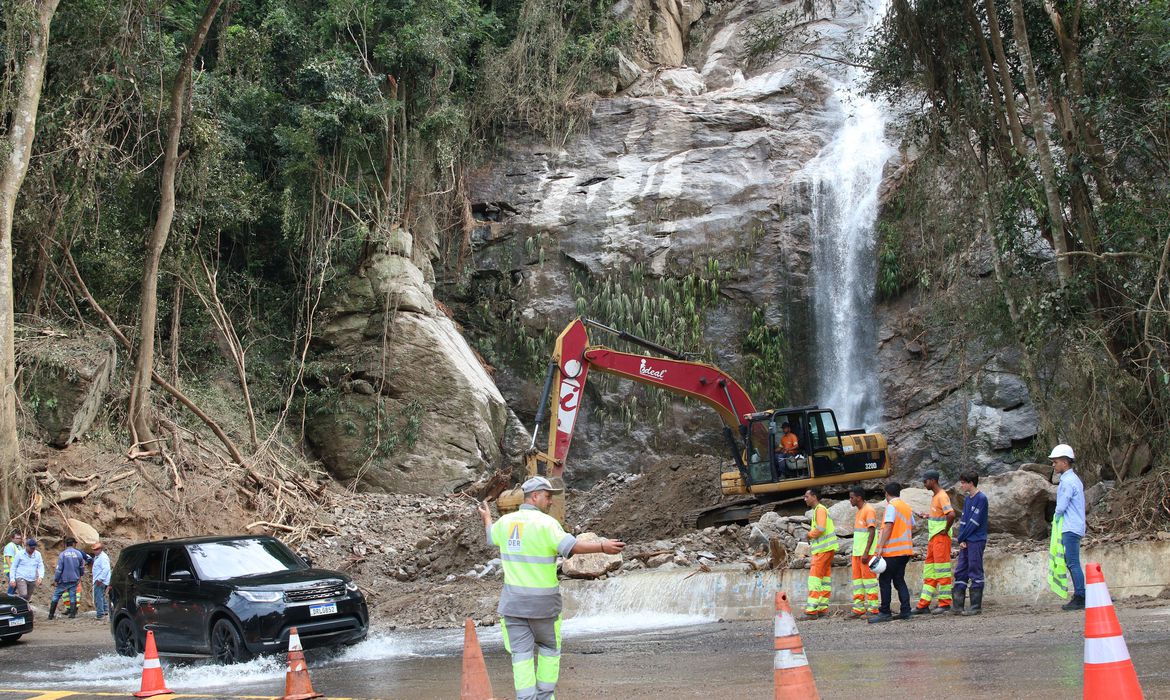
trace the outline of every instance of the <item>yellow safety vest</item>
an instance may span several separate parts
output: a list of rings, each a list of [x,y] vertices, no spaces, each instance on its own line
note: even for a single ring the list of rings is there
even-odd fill
[[[823,533],[815,539],[811,540],[811,554],[815,555],[824,552],[836,550],[837,546],[834,523],[826,507],[822,504],[818,503],[813,512],[812,527],[814,530],[818,527],[816,521],[817,510],[822,508],[825,512],[826,524]]]

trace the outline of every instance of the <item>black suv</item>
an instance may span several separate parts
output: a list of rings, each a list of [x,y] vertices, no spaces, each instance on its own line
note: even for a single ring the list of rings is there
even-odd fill
[[[295,626],[305,648],[358,643],[368,633],[368,610],[363,594],[350,578],[338,572],[315,569],[276,538],[261,536],[236,536],[165,540],[133,545],[122,551],[113,570],[109,591],[111,602],[111,630],[118,654],[129,656],[142,652],[146,630],[152,630],[160,653],[175,655],[210,655],[220,663],[236,663],[261,653],[287,650],[289,629]]]
[[[7,596],[0,590],[0,643],[13,642],[19,639],[22,635],[32,631],[33,625],[33,617],[31,609],[27,601],[17,596]],[[3,585],[8,584],[4,580]]]

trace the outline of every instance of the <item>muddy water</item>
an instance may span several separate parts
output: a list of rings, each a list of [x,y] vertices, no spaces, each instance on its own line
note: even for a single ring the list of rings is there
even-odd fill
[[[825,698],[886,697],[894,692],[908,697],[1027,698],[1080,698],[1083,616],[1045,609],[996,609],[993,603],[980,618],[935,617],[875,626],[839,619],[799,625],[821,695]],[[575,698],[719,698],[723,700],[772,697],[771,625],[767,622],[717,622],[651,630],[631,628],[687,622],[684,618],[662,619],[626,617],[625,626],[612,618],[581,619],[567,629],[558,698]],[[373,698],[453,699],[459,692],[461,630],[392,632],[379,635],[339,656],[310,654],[314,687],[327,695]],[[58,690],[124,691],[137,689],[140,662],[108,655],[108,639],[98,633],[57,644],[31,637],[29,641],[0,649],[0,688],[27,687]],[[1121,609],[1120,619],[1147,698],[1170,698],[1170,606]],[[164,662],[168,686],[180,693],[274,695],[282,691],[284,666],[276,660],[261,660],[228,668]],[[510,688],[510,665],[495,629],[479,631],[496,693],[502,697]]]

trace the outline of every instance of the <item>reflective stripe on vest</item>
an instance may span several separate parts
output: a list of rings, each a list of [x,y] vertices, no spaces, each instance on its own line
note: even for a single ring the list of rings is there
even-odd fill
[[[819,503],[814,509],[812,527],[817,528],[816,519],[817,509],[824,509],[826,522],[824,532],[818,537],[810,542],[812,555],[835,550],[837,546],[834,523],[826,507]]]
[[[544,595],[555,594],[558,589],[556,558],[561,530],[556,520],[537,510],[521,509],[503,516],[493,527],[493,543],[500,548],[505,588],[521,595]]]
[[[886,508],[894,508],[895,515],[889,540],[885,544],[882,552],[884,556],[906,556],[913,555],[912,524],[909,513],[912,513],[909,505],[899,499],[888,504]],[[901,509],[905,507],[905,512]]]

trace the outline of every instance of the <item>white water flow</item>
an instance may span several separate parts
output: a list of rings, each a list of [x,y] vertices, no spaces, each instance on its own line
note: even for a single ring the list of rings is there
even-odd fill
[[[862,69],[850,67],[833,83],[833,96],[829,108],[835,112],[840,125],[832,139],[804,170],[812,201],[812,262],[816,389],[817,404],[834,409],[840,428],[872,428],[881,420],[881,397],[876,368],[877,334],[874,306],[876,275],[875,228],[883,169],[895,150],[886,140],[887,113],[884,106],[863,93],[865,75]],[[860,11],[869,15],[864,24],[867,32],[884,14],[884,1],[878,0],[876,6],[863,3]]]

